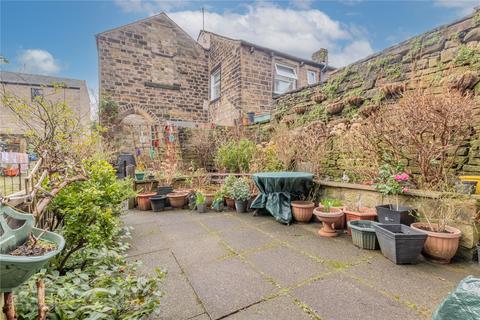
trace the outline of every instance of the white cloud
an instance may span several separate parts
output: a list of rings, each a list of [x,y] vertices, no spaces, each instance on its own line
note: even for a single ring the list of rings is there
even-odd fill
[[[309,9],[311,6],[313,2],[313,0],[291,0],[290,2],[293,7],[301,9]]]
[[[263,46],[304,58],[310,58],[312,53],[321,48],[327,48],[329,52],[329,64],[339,67],[348,64],[373,53],[373,49],[362,28],[344,25],[338,21],[332,19],[322,11],[315,9],[298,10],[287,8],[282,8],[272,4],[259,3],[247,6],[247,10],[243,13],[225,12],[221,14],[213,12],[205,12],[205,29],[232,38],[245,40]],[[200,11],[176,11],[167,14],[195,39],[202,27],[202,15]]]
[[[52,54],[47,51],[40,49],[25,49],[20,55],[18,59],[22,72],[32,73],[36,73],[46,75],[54,74],[59,72],[61,68],[58,61],[54,58]]]
[[[442,7],[451,8],[455,10],[461,15],[467,15],[473,13],[473,9],[478,6],[480,6],[480,0],[434,0],[435,5],[438,6]]]

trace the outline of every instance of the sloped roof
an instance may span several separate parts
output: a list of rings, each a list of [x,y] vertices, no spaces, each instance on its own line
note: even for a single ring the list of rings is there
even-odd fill
[[[83,86],[87,87],[86,86],[85,80],[81,80],[49,76],[40,75],[23,73],[4,71],[0,71],[0,82],[2,83],[17,84],[28,85],[49,86],[53,83],[63,83],[69,88],[76,88],[78,89]]]

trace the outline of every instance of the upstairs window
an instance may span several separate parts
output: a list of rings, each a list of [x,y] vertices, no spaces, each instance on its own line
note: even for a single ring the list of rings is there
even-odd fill
[[[34,101],[37,97],[42,98],[43,96],[43,89],[39,88],[31,88],[31,100]]]
[[[210,84],[210,100],[213,101],[219,98],[220,98],[221,85],[221,75],[220,68],[216,69],[211,75]]]
[[[291,67],[279,64],[275,64],[274,88],[274,94],[282,94],[288,91],[294,90],[296,87],[297,75],[295,69]]]
[[[317,83],[317,73],[314,71],[309,71],[311,70],[307,71],[307,79],[308,85],[311,85]]]

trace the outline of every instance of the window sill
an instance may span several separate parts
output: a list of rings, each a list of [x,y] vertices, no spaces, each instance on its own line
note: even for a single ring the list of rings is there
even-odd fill
[[[219,97],[209,101],[210,105],[212,103],[214,103],[220,100],[221,96]]]

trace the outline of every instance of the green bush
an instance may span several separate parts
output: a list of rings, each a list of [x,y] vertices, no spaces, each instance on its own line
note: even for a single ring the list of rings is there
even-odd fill
[[[232,175],[228,175],[224,180],[223,186],[222,186],[221,190],[224,196],[228,197],[229,198],[233,198],[232,192],[233,190],[233,186],[235,183],[237,179],[238,178]]]
[[[249,172],[250,168],[249,165],[255,151],[255,142],[245,139],[239,141],[231,140],[226,143],[217,149],[215,156],[215,161],[218,167],[222,169],[225,169],[230,172]]]
[[[245,178],[240,178],[235,181],[233,185],[232,192],[232,196],[235,200],[239,201],[243,201],[247,200],[250,196],[250,192],[249,183],[247,179]]]
[[[104,160],[86,160],[84,164],[88,180],[75,183],[62,190],[52,202],[50,208],[55,214],[62,225],[60,231],[66,242],[65,248],[54,263],[62,274],[69,269],[77,268],[78,266],[68,262],[72,255],[82,255],[82,251],[86,248],[102,248],[111,245],[120,227],[120,221],[118,217],[121,212],[122,202],[129,197],[134,195],[131,186],[131,180],[117,180],[114,168]]]
[[[135,276],[138,263],[128,262],[122,254],[127,247],[117,234],[116,240],[111,249],[101,249],[85,248],[85,255],[90,258],[83,260],[83,269],[75,269],[62,275],[56,270],[43,270],[30,279],[15,292],[17,316],[19,320],[30,320],[37,319],[37,308],[36,279],[41,278],[45,284],[45,301],[49,309],[47,319],[65,320],[70,319],[120,319],[124,320],[139,319],[156,311],[160,302],[161,292],[158,287],[158,282],[164,277],[164,273],[158,269],[156,276],[151,277]]]

